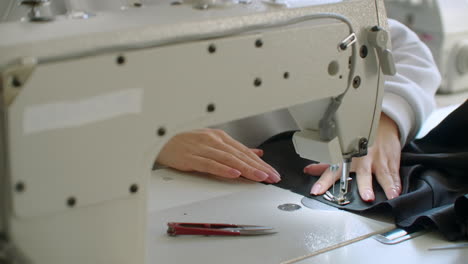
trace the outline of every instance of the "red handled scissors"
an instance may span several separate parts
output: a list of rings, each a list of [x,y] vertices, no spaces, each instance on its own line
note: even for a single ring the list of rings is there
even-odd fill
[[[250,225],[220,224],[222,223],[188,223],[174,222],[170,222],[166,225],[168,225],[167,234],[171,236],[182,235],[207,235],[226,236],[263,235],[272,234],[276,233],[273,228],[269,227]]]

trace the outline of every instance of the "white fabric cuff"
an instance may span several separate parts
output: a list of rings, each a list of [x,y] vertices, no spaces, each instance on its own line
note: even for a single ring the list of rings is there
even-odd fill
[[[400,137],[400,141],[402,148],[406,143],[410,137],[414,137],[415,131],[411,131],[412,124],[416,123],[415,122],[415,118],[412,107],[408,103],[405,99],[398,95],[391,93],[386,92],[384,95],[382,106],[382,111],[396,123],[399,129]]]

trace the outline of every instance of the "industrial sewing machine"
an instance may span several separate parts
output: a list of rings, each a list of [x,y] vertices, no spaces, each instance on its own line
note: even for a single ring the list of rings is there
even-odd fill
[[[468,1],[462,0],[452,0],[448,1],[440,0],[386,0],[385,3],[389,17],[397,20],[405,24],[418,34],[431,50],[435,60],[443,77],[442,83],[439,89],[439,93],[454,93],[468,90],[468,24],[465,19],[468,12]]]
[[[154,195],[170,203],[175,197],[161,195],[163,188],[152,194],[150,180],[155,157],[166,141],[179,132],[209,126],[287,107],[303,130],[294,136],[295,149],[303,157],[338,165],[345,164],[336,203],[347,202],[347,164],[353,156],[365,155],[378,123],[382,93],[383,74],[394,74],[383,2],[379,0],[266,1],[113,1],[110,9],[101,9],[91,3],[67,10],[71,6],[42,0],[16,2],[4,10],[0,31],[1,144],[1,229],[14,259],[28,263],[166,263],[151,253],[164,242],[152,243],[153,225],[165,225],[149,219],[148,200]],[[266,92],[272,95],[266,100],[256,100]],[[255,188],[241,184],[241,188]]]

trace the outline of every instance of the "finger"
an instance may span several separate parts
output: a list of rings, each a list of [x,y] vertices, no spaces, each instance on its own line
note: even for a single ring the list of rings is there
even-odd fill
[[[279,173],[270,165],[263,161],[259,156],[254,154],[250,149],[241,143],[231,137],[226,133],[223,131],[218,131],[219,134],[223,140],[226,144],[232,147],[241,153],[245,154],[248,157],[253,161],[254,161],[254,164],[259,165],[262,167],[268,168],[269,172],[275,174],[280,178],[281,177]]]
[[[397,173],[389,169],[387,164],[381,164],[383,165],[377,167],[376,170],[376,179],[383,189],[388,199],[392,199],[397,197],[399,196],[399,192],[397,186],[401,186],[400,182],[396,183],[394,179],[399,178],[399,175],[394,175]]]
[[[213,175],[219,176],[227,178],[237,178],[241,175],[241,171],[237,170],[225,165],[213,160],[198,156],[192,156],[191,159],[193,170],[204,173],[209,173]]]
[[[371,160],[366,157],[363,158],[353,159],[353,168],[356,174],[357,184],[360,196],[361,196],[362,200],[366,202],[370,202],[375,200],[375,195],[373,191],[372,183],[372,179]]]
[[[330,166],[329,164],[319,163],[317,164],[311,164],[305,167],[303,171],[305,172],[303,173],[309,174],[314,176],[318,176],[323,174],[329,167]]]
[[[251,151],[246,153],[247,154],[246,156],[242,155],[243,156],[241,157],[246,159],[244,160],[253,166],[255,166],[260,169],[263,170],[269,174],[271,174],[275,175],[280,179],[281,177],[278,171],[271,166],[262,159],[260,157],[264,156],[263,155],[263,150],[261,150],[261,155],[251,155]],[[238,153],[244,154],[246,149],[230,145],[239,151]],[[239,144],[241,143],[236,142]],[[272,177],[275,178],[277,177]]]
[[[310,192],[311,194],[316,195],[320,195],[324,193],[339,179],[341,172],[341,167],[338,171],[334,172],[333,172],[329,169],[325,170],[324,172],[313,186]]]
[[[236,145],[242,145],[241,150],[225,142],[219,142],[213,143],[215,147],[227,153],[230,153],[250,166],[268,175],[268,182],[279,182],[281,179],[278,172],[265,162],[256,155],[248,148],[244,146],[240,143],[234,140],[236,143]],[[243,175],[245,177],[249,178],[254,176],[251,171],[247,171],[247,176]],[[259,172],[255,172],[256,177],[260,177],[262,174]]]
[[[393,159],[389,160],[388,164],[394,184],[395,188],[396,189],[398,194],[401,194],[402,190],[402,186],[401,179],[399,172],[400,164],[400,157],[398,156]]]
[[[254,154],[260,157],[262,157],[264,153],[262,149],[250,149]]]
[[[256,181],[269,181],[267,182],[275,181],[279,181],[279,177],[273,178],[270,178],[270,175],[259,169],[247,163],[230,152],[227,152],[218,148],[207,147],[203,153],[203,157],[209,159],[213,160],[217,162],[240,171],[242,176],[248,179]]]

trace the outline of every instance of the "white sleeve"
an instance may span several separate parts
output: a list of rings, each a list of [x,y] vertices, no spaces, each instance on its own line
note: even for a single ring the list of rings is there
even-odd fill
[[[382,107],[382,111],[395,121],[399,128],[401,145],[403,145],[414,138],[425,120],[435,108],[435,93],[441,82],[441,77],[432,55],[428,48],[418,37],[415,33],[402,24],[394,20],[389,19],[389,23],[392,45],[392,49],[397,71],[396,76],[385,76],[384,94]]]

